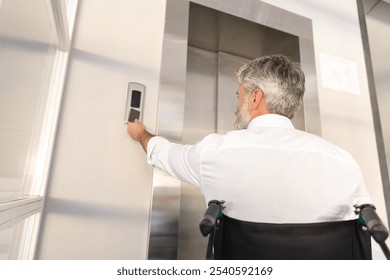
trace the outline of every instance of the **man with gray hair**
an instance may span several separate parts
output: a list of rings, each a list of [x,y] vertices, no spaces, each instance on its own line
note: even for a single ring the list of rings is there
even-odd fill
[[[135,141],[139,141],[146,152],[149,163],[179,179],[199,187],[207,201],[214,199],[226,201],[224,214],[232,218],[246,221],[270,223],[309,223],[355,219],[352,205],[369,203],[370,199],[365,187],[361,171],[354,159],[345,151],[317,136],[295,129],[291,120],[301,106],[305,89],[305,78],[300,66],[282,55],[273,55],[258,58],[244,65],[237,71],[236,78],[240,84],[236,93],[237,99],[235,130],[224,135],[210,134],[195,145],[183,145],[172,143],[163,137],[151,135],[139,121],[128,124],[128,133]]]

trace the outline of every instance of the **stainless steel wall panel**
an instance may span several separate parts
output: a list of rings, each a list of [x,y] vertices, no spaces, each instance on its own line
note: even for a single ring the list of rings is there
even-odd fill
[[[233,79],[235,73],[239,67],[245,64],[249,60],[238,56],[227,54],[228,53],[218,52],[218,105],[217,112],[218,116],[217,121],[217,132],[222,134],[232,130],[234,130],[234,120],[235,118],[234,113],[236,110],[236,99],[237,101],[236,93],[239,83]]]
[[[158,134],[175,141],[181,141],[182,137],[185,94],[186,67],[187,45],[187,25],[189,13],[189,2],[180,0],[167,0],[166,9],[166,17],[163,46],[163,53],[161,65],[159,98],[157,128]]]
[[[182,142],[183,131],[186,71],[187,45],[187,33],[189,9],[189,2],[180,0],[166,0],[166,14],[160,75],[160,82],[157,127],[157,134],[166,137],[171,141]],[[180,188],[181,182],[169,176],[162,172],[156,171],[153,176],[153,189],[152,206],[150,218],[150,229],[148,259],[177,259],[178,225],[180,195]],[[164,221],[169,221],[164,227]]]
[[[154,169],[153,178],[153,188],[152,205],[150,221],[150,230],[148,259],[177,259],[178,225],[178,218],[180,211],[180,190],[181,182],[165,173],[157,169]]]
[[[219,11],[208,7],[193,3],[190,3],[190,8],[188,38],[188,44],[203,49],[214,52],[219,51],[250,59],[268,54],[283,53],[289,56],[293,59],[299,61],[299,50],[298,37],[296,36],[262,24]]]
[[[204,259],[207,246],[207,239],[200,234],[199,223],[207,207],[205,202],[205,198],[198,188],[186,183],[182,183],[181,187],[180,206],[179,226],[177,250],[178,249],[177,259],[185,260],[196,259]]]
[[[188,48],[187,63],[186,88],[185,99],[184,121],[183,136],[183,143],[191,144],[200,140],[209,133],[215,132],[217,113],[216,114],[217,102],[217,98],[216,94],[217,88],[217,71],[218,61],[217,54],[212,52],[207,51],[189,46]]]
[[[216,53],[207,51],[189,46],[187,57],[187,66],[185,104],[183,138],[183,143],[195,143],[207,135],[216,131],[217,107],[217,76],[218,58]],[[207,240],[199,234],[199,230],[198,223],[204,213],[205,201],[204,197],[198,188],[182,182],[181,188],[178,242],[178,259],[204,259]]]

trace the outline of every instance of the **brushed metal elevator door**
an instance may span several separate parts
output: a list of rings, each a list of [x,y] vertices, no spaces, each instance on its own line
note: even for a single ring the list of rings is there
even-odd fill
[[[235,71],[249,60],[222,52],[213,52],[189,46],[187,56],[187,65],[186,88],[184,122],[183,143],[192,144],[197,142],[210,133],[224,133],[233,129],[235,107],[238,82],[233,79]],[[206,208],[206,202],[200,191],[196,187],[182,182],[180,196],[180,208],[178,242],[178,259],[203,259],[206,251],[207,239],[201,236],[199,229],[199,222],[203,215]]]

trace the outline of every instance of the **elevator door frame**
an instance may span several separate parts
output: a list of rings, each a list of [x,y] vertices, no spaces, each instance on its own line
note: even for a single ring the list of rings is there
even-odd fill
[[[304,99],[305,130],[321,137],[321,125],[315,66],[315,56],[313,40],[312,20],[257,0],[226,0],[222,1],[206,0],[166,0],[166,22],[164,34],[160,79],[160,85],[157,127],[157,134],[165,137],[171,141],[181,143],[183,136],[184,110],[185,105],[186,73],[188,38],[188,23],[190,2],[198,4],[284,32],[297,36],[299,40],[301,64],[306,74],[306,91]],[[153,194],[150,224],[149,247],[149,259],[177,259],[178,221],[180,213],[180,194],[181,182],[155,169],[153,181]]]
[[[383,98],[388,84],[388,79],[380,79],[380,74],[386,72],[386,60],[389,56],[383,56],[390,45],[385,41],[379,45],[377,40],[382,37],[377,35],[386,30],[371,27],[372,21],[376,19],[380,21],[378,17],[382,14],[389,10],[390,4],[385,1],[357,0],[357,4],[361,31],[366,68],[370,97],[376,140],[377,149],[379,161],[387,220],[387,226],[390,227],[390,176],[389,172],[390,160],[389,154],[390,148],[390,135],[389,130],[384,129],[387,119],[385,115],[387,101]]]

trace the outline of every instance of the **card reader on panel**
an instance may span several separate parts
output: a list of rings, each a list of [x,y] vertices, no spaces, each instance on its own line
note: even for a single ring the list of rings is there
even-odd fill
[[[142,84],[138,83],[129,82],[128,85],[125,111],[124,122],[126,124],[130,122],[134,122],[136,119],[140,121],[142,121],[143,113],[143,107],[146,87]]]

